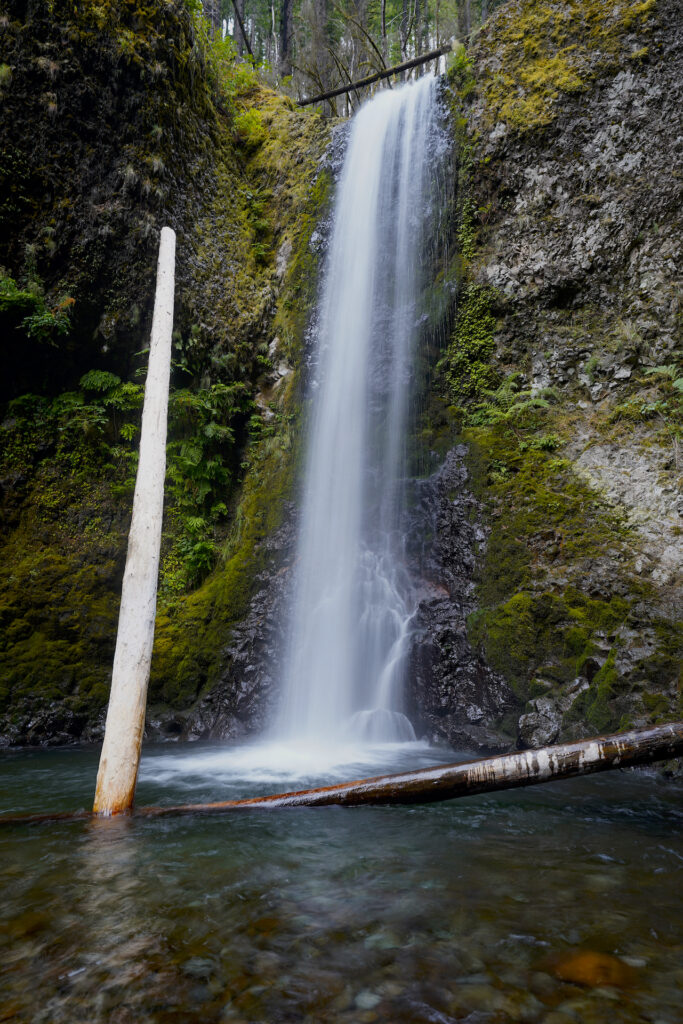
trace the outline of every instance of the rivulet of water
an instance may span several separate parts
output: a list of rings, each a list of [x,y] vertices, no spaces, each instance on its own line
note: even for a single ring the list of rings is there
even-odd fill
[[[419,325],[420,263],[429,228],[430,189],[438,153],[438,109],[435,78],[426,76],[414,84],[378,93],[353,119],[336,201],[331,241],[318,318],[316,375],[308,445],[295,588],[278,736],[303,741],[340,741],[399,742],[416,739],[403,705],[403,672],[414,609],[409,580],[404,569],[400,523],[404,497],[406,419],[411,390],[413,356]]]

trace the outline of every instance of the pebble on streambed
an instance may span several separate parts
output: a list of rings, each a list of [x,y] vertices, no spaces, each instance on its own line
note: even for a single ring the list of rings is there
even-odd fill
[[[635,983],[637,976],[635,968],[613,955],[593,951],[585,950],[565,953],[551,959],[548,963],[550,970],[560,980],[588,987],[612,987],[623,988],[630,987]]]

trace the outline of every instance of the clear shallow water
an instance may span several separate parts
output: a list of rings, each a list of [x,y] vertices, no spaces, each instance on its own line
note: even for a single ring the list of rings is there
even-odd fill
[[[0,892],[3,926],[0,936],[0,1021],[198,1021],[449,1022],[543,1021],[547,1024],[624,1021],[681,1022],[683,1001],[683,787],[629,773],[610,775],[419,808],[324,808],[201,818],[2,828],[0,832]],[[310,765],[285,772],[253,753],[197,745],[150,749],[145,755],[138,797],[139,804],[225,798],[273,789],[274,774],[286,788],[340,777],[340,766],[315,777]],[[0,760],[3,810],[24,811],[89,805],[98,761],[94,750],[7,753]],[[586,948],[626,958],[635,967],[630,988],[588,988],[560,981],[552,972],[554,954]],[[416,748],[375,753],[379,772],[446,758],[447,754]],[[372,767],[360,757],[361,774]]]

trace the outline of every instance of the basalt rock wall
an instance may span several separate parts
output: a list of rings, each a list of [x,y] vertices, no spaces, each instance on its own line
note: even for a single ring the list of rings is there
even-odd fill
[[[681,582],[683,578],[681,441],[683,370],[681,340],[681,111],[683,84],[681,4],[673,0],[626,4],[514,0],[500,9],[457,60],[451,76],[461,149],[459,310],[444,367],[448,394],[466,446],[471,488],[482,505],[488,535],[475,570],[477,609],[468,615],[467,637],[489,666],[504,677],[516,698],[518,743],[532,745],[681,717]]]

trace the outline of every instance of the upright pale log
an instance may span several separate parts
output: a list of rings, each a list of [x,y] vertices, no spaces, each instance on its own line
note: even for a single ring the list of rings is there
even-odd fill
[[[142,420],[139,460],[122,593],[110,697],[93,810],[97,814],[109,816],[132,809],[141,751],[155,622],[158,572],[163,510],[168,401],[174,301],[175,233],[170,227],[161,230],[156,292]]]

